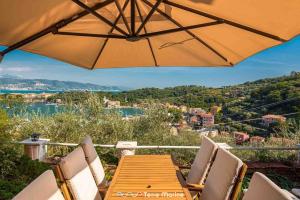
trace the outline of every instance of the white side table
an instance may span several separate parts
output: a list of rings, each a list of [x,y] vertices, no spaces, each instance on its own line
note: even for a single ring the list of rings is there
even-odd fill
[[[51,140],[49,139],[40,138],[36,141],[32,141],[32,139],[30,138],[25,140],[24,140],[19,144],[24,144],[24,151],[25,155],[29,156],[32,160],[37,160],[42,161],[46,158],[47,150],[47,143]]]

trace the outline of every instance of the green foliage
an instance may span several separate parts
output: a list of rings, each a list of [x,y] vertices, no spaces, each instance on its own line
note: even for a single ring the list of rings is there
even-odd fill
[[[22,156],[22,152],[18,149],[17,149],[12,145],[6,145],[5,148],[0,147],[0,160],[1,158],[0,167],[0,199],[3,200],[10,199],[19,192],[34,179],[45,171],[51,167],[44,163],[37,161],[33,161],[26,156]]]
[[[27,183],[21,180],[8,180],[0,179],[0,199],[3,200],[7,200],[11,199],[19,192],[25,187],[26,187]]]
[[[177,109],[173,108],[169,109],[168,108],[168,112],[170,115],[172,124],[173,123],[179,123],[182,119],[183,117],[181,116],[183,116],[181,111]]]
[[[38,176],[50,167],[46,164],[31,160],[27,157],[22,155],[23,153],[20,146],[15,145],[17,144],[11,144],[7,143],[13,139],[9,131],[11,127],[10,121],[5,112],[6,111],[0,110],[0,142],[1,140],[0,149],[0,199],[3,200],[10,199],[16,194],[20,191],[29,183]]]

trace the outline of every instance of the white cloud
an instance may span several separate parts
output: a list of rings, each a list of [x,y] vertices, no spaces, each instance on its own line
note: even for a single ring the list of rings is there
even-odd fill
[[[27,72],[31,72],[32,70],[32,68],[28,67],[1,67],[0,69],[0,73],[16,73]]]

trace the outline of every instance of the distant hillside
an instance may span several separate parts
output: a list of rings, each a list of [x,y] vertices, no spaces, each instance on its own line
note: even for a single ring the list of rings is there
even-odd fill
[[[177,105],[186,105],[190,107],[200,107],[209,110],[210,107],[214,105],[222,105],[222,113],[228,118],[229,116],[236,120],[241,120],[258,117],[264,114],[272,113],[275,114],[282,114],[300,112],[300,72],[292,72],[290,75],[273,78],[268,78],[242,84],[217,88],[210,88],[202,86],[180,86],[161,89],[155,88],[145,88],[136,90],[126,91],[114,94],[105,94],[108,98],[123,101],[123,103],[136,103],[150,100],[165,103],[169,103]],[[300,119],[300,114],[298,114],[296,118]]]
[[[5,90],[60,90],[64,91],[75,90],[88,90],[109,91],[122,91],[126,90],[126,88],[115,86],[102,86],[94,84],[88,83],[83,83],[68,81],[49,80],[45,79],[24,79],[10,75],[0,75],[0,89]]]

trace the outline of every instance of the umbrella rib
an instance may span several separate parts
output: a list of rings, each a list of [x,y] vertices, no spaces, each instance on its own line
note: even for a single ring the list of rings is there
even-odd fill
[[[284,39],[272,34],[244,25],[238,23],[225,19],[209,14],[202,11],[197,10],[172,2],[168,0],[164,0],[164,3],[186,11],[189,12],[196,14],[212,19],[222,21],[227,24],[238,28],[243,29],[250,32],[267,37],[281,42],[285,42],[288,41]]]
[[[110,38],[106,38],[103,45],[102,46],[91,68],[92,71],[94,69],[96,64],[105,48],[109,39]],[[113,32],[113,31],[115,27],[115,26],[121,17],[121,12],[116,19],[114,23],[114,25],[109,32]],[[123,6],[122,10],[123,12],[126,8],[129,2],[129,0],[126,0],[125,4]]]
[[[149,38],[146,38],[151,52],[156,68],[157,67],[159,66],[157,62],[157,60],[155,56],[153,48]],[[137,2],[136,1],[136,5],[140,19],[142,22],[143,24],[144,22],[144,18],[143,20],[142,14]],[[146,34],[147,34],[147,30],[145,26],[143,28]]]
[[[130,34],[131,34],[131,30],[129,26],[128,22],[126,18],[119,2],[119,0],[115,0],[115,2],[116,6],[119,11],[119,13],[120,13],[122,18],[129,33]]]
[[[212,47],[197,36],[193,33],[190,31],[185,29],[185,32],[194,38],[198,41],[203,45],[209,49],[226,62],[232,66],[233,65],[229,60],[216,50]],[[171,17],[162,11],[158,8],[157,9],[157,10],[159,13],[170,21],[174,23],[177,26],[181,28],[185,28],[181,24]],[[145,0],[142,0],[144,3],[150,7],[154,6],[153,5],[153,4]]]
[[[138,35],[142,29],[143,29],[145,25],[149,20],[151,18],[155,11],[159,6],[162,2],[164,0],[157,0],[157,1],[148,14],[141,25],[139,27],[136,33],[134,34]]]
[[[59,32],[54,32],[54,34],[62,35],[77,36],[88,37],[105,38],[123,39],[126,39],[126,36],[114,34],[99,34],[83,33],[71,32],[57,31]]]
[[[18,42],[17,42],[3,50],[0,54],[3,56],[8,53],[25,45],[40,38],[41,37],[52,32],[53,33],[57,32],[57,30],[81,18],[89,14],[90,13],[85,10],[81,12],[68,18],[62,20],[48,27],[43,30],[36,33]],[[95,10],[96,10],[104,7],[108,5],[114,1],[115,0],[108,0],[104,2],[102,2],[97,4],[90,9]]]
[[[94,10],[90,8],[90,7],[78,0],[72,0],[73,2],[93,15],[105,23],[112,27],[115,25],[110,21],[104,17]],[[121,33],[127,36],[128,34],[122,29],[117,26],[115,26],[115,29]]]
[[[144,37],[150,37],[157,36],[165,34],[174,33],[187,30],[196,29],[209,26],[218,25],[224,23],[221,21],[213,21],[215,22],[211,22],[200,24],[199,24],[188,26],[176,28],[160,31],[148,33],[139,35],[139,37],[143,38]]]
[[[96,64],[100,57],[103,51],[106,46],[107,43],[109,39],[107,39],[109,38],[105,39],[104,43],[101,48],[98,54],[97,55],[97,56],[91,68],[89,69],[93,70],[94,69]]]

